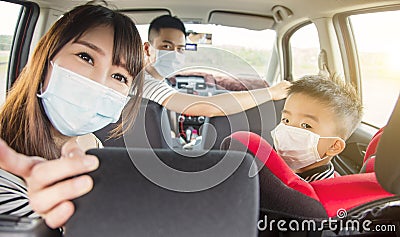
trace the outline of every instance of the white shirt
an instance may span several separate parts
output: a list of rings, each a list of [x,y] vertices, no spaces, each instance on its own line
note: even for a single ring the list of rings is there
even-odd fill
[[[12,215],[22,217],[27,217],[36,218],[40,216],[34,213],[29,205],[29,201],[28,199],[26,186],[23,180],[16,176],[10,173],[0,169],[0,214]]]
[[[311,182],[313,181],[326,179],[335,177],[334,176],[334,167],[332,163],[330,161],[328,164],[316,167],[310,170],[300,173],[296,174],[298,175],[307,182]]]
[[[164,81],[153,78],[151,75],[146,72],[144,77],[143,98],[153,101],[161,105],[162,105],[167,98],[175,93],[177,93],[177,91],[171,87]]]

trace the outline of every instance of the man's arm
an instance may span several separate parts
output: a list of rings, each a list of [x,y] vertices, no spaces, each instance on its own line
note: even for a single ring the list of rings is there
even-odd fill
[[[174,93],[165,99],[162,103],[163,106],[170,110],[180,113],[184,113],[196,116],[204,116],[209,117],[231,115],[257,106],[271,100],[279,100],[287,97],[287,90],[290,85],[286,80],[272,87],[247,91],[233,92],[216,95],[208,97],[181,93]]]

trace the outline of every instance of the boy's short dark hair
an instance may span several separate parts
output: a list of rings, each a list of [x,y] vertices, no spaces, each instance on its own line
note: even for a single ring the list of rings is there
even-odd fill
[[[153,38],[159,33],[160,29],[167,28],[171,28],[179,30],[186,36],[186,30],[184,25],[182,21],[178,18],[173,16],[167,15],[162,15],[152,20],[149,27],[148,34],[148,38],[149,42],[152,42]]]
[[[362,115],[362,106],[360,98],[353,86],[345,82],[340,78],[336,76],[309,75],[293,82],[289,89],[288,95],[299,93],[315,98],[323,104],[331,108],[337,125],[338,134],[341,138],[346,139],[353,133],[361,121]]]

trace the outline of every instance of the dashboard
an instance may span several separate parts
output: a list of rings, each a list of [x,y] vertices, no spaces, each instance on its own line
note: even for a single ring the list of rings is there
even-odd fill
[[[208,118],[204,116],[193,116],[189,114],[179,114],[179,113],[174,116],[170,116],[171,127],[175,128],[179,142],[184,148],[190,148],[201,143],[202,129],[202,125],[208,121]],[[169,85],[177,90],[182,93],[191,94],[201,96],[210,96],[227,92],[227,90],[219,89],[215,82],[207,81],[204,76],[198,75],[177,75],[172,78],[168,79],[167,81]]]

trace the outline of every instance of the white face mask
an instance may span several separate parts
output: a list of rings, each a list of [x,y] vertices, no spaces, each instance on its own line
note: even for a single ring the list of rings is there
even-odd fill
[[[174,73],[183,67],[185,58],[185,56],[183,53],[179,53],[175,51],[160,50],[156,50],[156,62],[152,65],[163,78],[166,78]]]
[[[304,129],[286,125],[281,122],[271,133],[272,137],[274,141],[274,145],[277,152],[285,161],[291,169],[296,170],[307,166],[322,160],[320,157],[317,149],[319,140],[321,138],[329,138],[342,139],[338,137],[323,137],[310,131]]]
[[[54,64],[49,83],[45,92],[37,96],[41,99],[41,101],[47,116],[55,128],[61,133],[67,136],[77,136],[87,134],[98,130],[111,123],[117,122],[125,105],[128,101],[128,97],[114,90],[92,80]]]

